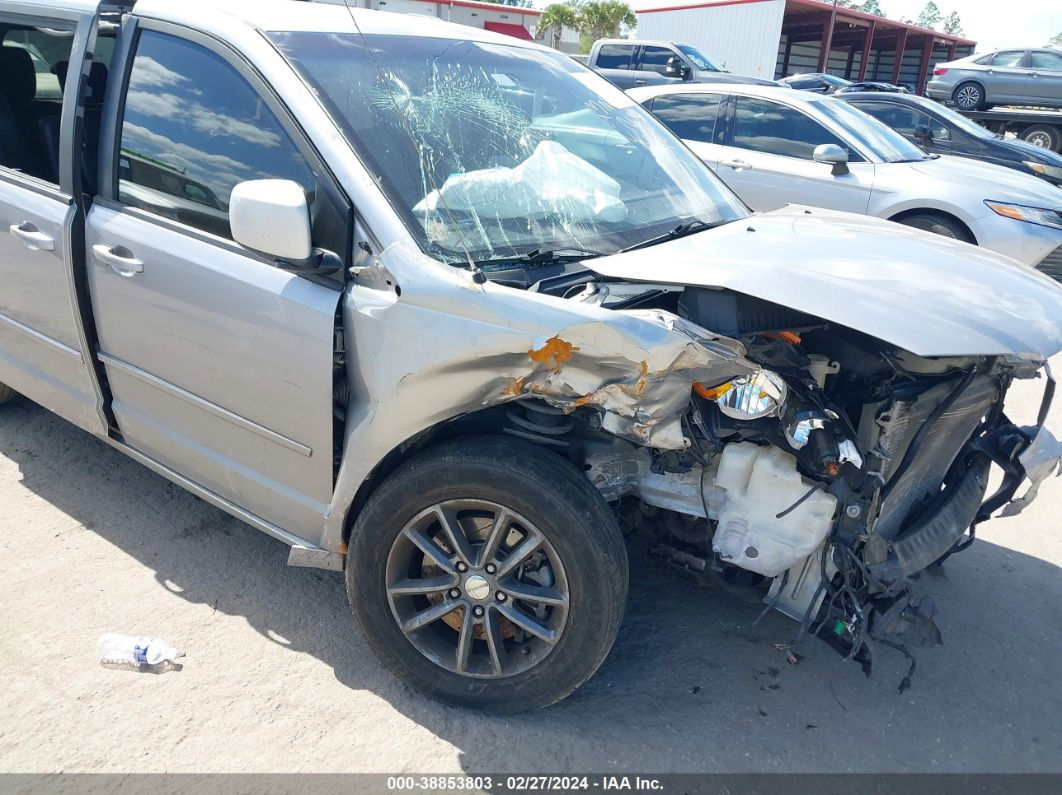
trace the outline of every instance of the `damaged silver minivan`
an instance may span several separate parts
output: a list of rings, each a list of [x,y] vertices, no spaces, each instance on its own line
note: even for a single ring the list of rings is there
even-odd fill
[[[4,278],[52,266],[69,281],[70,333],[49,347],[61,310],[27,287],[0,297],[0,379],[197,494],[291,545],[290,563],[344,570],[351,604],[373,648],[396,674],[435,698],[485,709],[516,711],[556,703],[591,676],[608,653],[622,620],[629,575],[623,533],[637,528],[654,536],[656,554],[695,576],[743,587],[795,620],[794,634],[819,635],[867,667],[877,644],[902,650],[940,640],[931,604],[910,577],[971,543],[976,525],[998,511],[1017,513],[1059,464],[1060,446],[1042,426],[1054,387],[1045,360],[1062,348],[1062,288],[1033,270],[974,246],[867,217],[795,207],[755,216],[655,118],[610,84],[563,54],[507,37],[410,16],[275,1],[225,4],[145,0],[120,8],[87,0],[54,0],[88,35],[75,39],[70,80],[91,81],[93,47],[113,48],[100,117],[98,172],[80,144],[92,124],[85,91],[65,94],[63,114],[72,114],[58,187],[72,186],[64,229],[16,208],[11,194],[28,180],[0,168],[0,219],[19,243],[0,244]],[[1003,413],[1003,398],[1014,379],[1046,378],[1039,425],[1019,428]],[[1000,490],[985,497],[991,464],[1005,472]]]

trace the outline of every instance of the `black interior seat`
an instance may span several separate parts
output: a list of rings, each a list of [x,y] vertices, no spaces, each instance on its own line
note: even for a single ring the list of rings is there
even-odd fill
[[[97,160],[102,109],[108,74],[105,64],[97,62],[92,64],[87,83],[84,117],[84,131],[82,165],[83,191],[89,194],[95,193]],[[44,176],[58,183],[59,165],[59,145],[61,121],[60,114],[42,117],[38,122],[44,156],[44,167],[52,176]],[[67,61],[58,61],[52,69],[65,93],[68,65]]]
[[[10,168],[22,168],[22,159],[21,137],[17,121],[7,102],[6,97],[0,91],[0,165]]]
[[[33,141],[28,140],[27,131],[36,131],[33,103],[36,93],[36,76],[31,56],[28,51],[20,47],[0,46],[0,93],[5,101],[19,139],[16,161],[4,164],[32,174],[38,174],[38,153]]]

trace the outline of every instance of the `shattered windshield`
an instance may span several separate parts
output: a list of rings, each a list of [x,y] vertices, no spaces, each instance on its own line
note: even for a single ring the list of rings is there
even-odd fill
[[[691,222],[717,223],[746,216],[745,206],[670,133],[621,91],[568,57],[527,48],[470,41],[405,36],[310,33],[270,33],[274,42],[317,92],[424,250],[443,261],[458,264],[567,249],[612,253]]]

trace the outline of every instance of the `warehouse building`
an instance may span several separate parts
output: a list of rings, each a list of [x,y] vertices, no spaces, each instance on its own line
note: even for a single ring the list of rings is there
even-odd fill
[[[973,53],[975,41],[834,5],[830,0],[704,0],[685,3],[664,1],[658,6],[638,9],[638,38],[677,41],[694,45],[732,72],[775,80],[795,73],[826,72],[852,80],[875,80],[912,86],[921,94],[932,65]]]

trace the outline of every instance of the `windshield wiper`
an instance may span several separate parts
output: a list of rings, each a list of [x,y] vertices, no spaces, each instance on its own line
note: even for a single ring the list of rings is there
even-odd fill
[[[696,220],[680,224],[664,234],[653,237],[620,250],[620,253],[631,251],[652,246],[664,242],[716,227],[729,221],[720,220],[708,222]]]
[[[562,262],[579,261],[604,256],[604,252],[576,247],[566,247],[544,250],[536,249],[526,253],[503,257],[474,261],[474,265],[479,268],[489,268],[499,266],[527,266],[534,267]],[[449,263],[457,267],[469,265],[467,261],[457,261]]]

